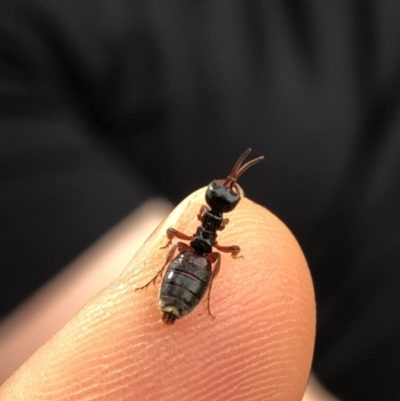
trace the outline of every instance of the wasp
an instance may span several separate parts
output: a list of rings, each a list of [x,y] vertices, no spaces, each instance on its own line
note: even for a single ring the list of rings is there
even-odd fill
[[[230,253],[233,258],[237,258],[241,249],[238,245],[222,246],[217,243],[217,232],[223,230],[229,222],[229,218],[224,218],[224,214],[232,211],[238,204],[241,198],[240,191],[237,181],[240,176],[252,166],[263,160],[265,156],[260,156],[243,164],[245,160],[253,149],[249,148],[239,157],[226,179],[214,179],[208,186],[205,195],[206,205],[202,205],[197,217],[201,224],[193,235],[188,235],[171,227],[167,229],[168,244],[164,247],[169,246],[174,238],[181,240],[172,246],[167,254],[165,263],[153,278],[144,286],[135,290],[141,290],[156,282],[157,278],[161,276],[166,269],[161,285],[159,295],[159,303],[163,314],[161,319],[165,324],[172,325],[178,319],[190,314],[200,302],[208,289],[208,312],[212,316],[209,305],[212,284],[220,269],[221,261],[221,252]],[[175,258],[176,250],[180,253]]]

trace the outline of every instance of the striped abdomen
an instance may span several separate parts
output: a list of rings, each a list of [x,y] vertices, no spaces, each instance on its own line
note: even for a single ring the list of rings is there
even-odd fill
[[[163,321],[168,324],[173,324],[176,319],[187,315],[198,305],[208,288],[211,278],[211,265],[207,258],[191,252],[183,252],[176,257],[170,264],[166,272],[160,289],[159,300],[161,308],[163,312]]]

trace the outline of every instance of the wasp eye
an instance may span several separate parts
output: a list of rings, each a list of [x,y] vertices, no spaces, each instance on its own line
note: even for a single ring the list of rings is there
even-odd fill
[[[221,213],[224,213],[232,211],[240,201],[240,194],[236,192],[230,188],[223,185],[223,180],[213,180],[209,185],[207,189],[205,198],[208,205],[214,210]]]

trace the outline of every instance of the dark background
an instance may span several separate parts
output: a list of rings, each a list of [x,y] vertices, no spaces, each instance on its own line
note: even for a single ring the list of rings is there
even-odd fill
[[[315,283],[318,308],[318,328],[314,370],[330,391],[346,400],[400,400],[400,321],[399,316],[400,294],[400,3],[395,1],[208,1],[204,2],[96,0],[0,0],[0,316],[6,314],[149,196],[162,195],[176,202],[211,179],[225,177],[235,158],[251,145],[255,156],[265,154],[266,160],[245,177],[246,194],[275,212],[295,233],[307,256]]]

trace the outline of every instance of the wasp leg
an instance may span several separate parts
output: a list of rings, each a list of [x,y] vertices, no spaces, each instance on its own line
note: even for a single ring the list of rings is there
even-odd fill
[[[211,278],[208,290],[207,305],[207,309],[210,316],[215,320],[215,316],[211,313],[210,306],[210,297],[212,285],[214,279],[217,275],[220,269],[221,261],[221,257],[219,253],[218,252],[214,252],[209,254],[208,253],[207,257],[211,264],[215,264],[213,267]]]
[[[147,283],[143,286],[135,289],[135,292],[141,290],[146,289],[152,282],[154,285],[158,277],[162,275],[165,269],[171,262],[173,260],[176,249],[177,249],[180,253],[188,250],[191,249],[190,246],[184,243],[180,242],[178,242],[173,246],[167,254],[165,262],[161,268],[153,278]]]
[[[160,248],[161,249],[167,248],[171,243],[173,238],[177,238],[181,240],[185,240],[190,241],[193,239],[193,235],[188,235],[177,230],[171,227],[167,229],[167,235],[168,241],[166,245]]]
[[[230,253],[233,258],[235,258],[235,259],[240,257],[243,258],[243,255],[238,256],[238,255],[240,251],[240,247],[235,245],[231,246],[221,246],[216,243],[212,245],[218,250],[218,251],[226,253]]]
[[[222,221],[220,228],[217,230],[222,231],[224,229],[229,222],[229,218],[224,218]]]
[[[205,212],[208,210],[207,206],[203,205],[202,205],[197,215],[198,220],[202,222],[203,217]]]
[[[169,265],[173,258],[176,250],[180,246],[178,245],[182,243],[176,243],[167,254],[165,262],[161,268],[153,278],[147,283],[143,286],[135,289],[135,292],[141,290],[146,289],[151,283],[155,284],[156,281],[159,276],[161,276],[166,267]]]

